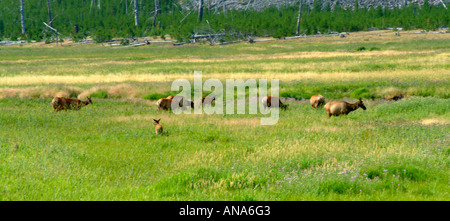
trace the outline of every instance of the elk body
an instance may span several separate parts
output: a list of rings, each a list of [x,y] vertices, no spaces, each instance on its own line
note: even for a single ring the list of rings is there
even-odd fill
[[[328,117],[335,116],[346,115],[351,112],[356,110],[361,107],[364,111],[366,108],[363,102],[360,98],[357,102],[353,104],[343,101],[338,101],[328,102],[324,107],[327,113]]]
[[[162,98],[158,100],[156,104],[157,104],[158,108],[158,111],[163,110],[168,110],[172,109],[171,106],[171,105],[174,100],[172,99]]]
[[[181,106],[184,110],[185,109],[189,107],[194,108],[194,102],[191,101],[186,99],[185,97],[181,96],[180,96],[171,95],[166,98],[168,99],[172,99],[178,102],[179,102],[180,108]]]
[[[157,135],[159,135],[163,133],[163,128],[161,124],[159,123],[161,119],[158,120],[154,119],[153,118],[154,122],[154,125],[156,125],[155,127],[155,131]]]
[[[325,103],[325,99],[324,98],[322,95],[318,94],[319,95],[315,95],[311,96],[310,101],[310,103],[313,108],[317,108]]]
[[[215,102],[215,96],[211,97],[202,97],[201,99],[201,103],[203,104],[207,104],[211,105],[214,100]]]
[[[263,103],[264,109],[274,107],[279,107],[283,109],[284,110],[286,110],[288,106],[288,104],[283,104],[280,99],[281,98],[276,97],[268,96],[261,98],[261,102]]]
[[[213,101],[217,100],[215,98],[215,96],[211,96],[213,97],[204,97],[200,98],[200,101],[198,106],[200,107],[202,105],[211,105]],[[192,105],[193,107],[193,102]]]
[[[62,110],[66,110],[70,109],[79,110],[80,108],[89,104],[92,104],[91,98],[89,97],[88,96],[86,101],[82,101],[78,99],[69,98],[59,97],[54,97],[51,103],[52,106],[54,110],[58,111]]]

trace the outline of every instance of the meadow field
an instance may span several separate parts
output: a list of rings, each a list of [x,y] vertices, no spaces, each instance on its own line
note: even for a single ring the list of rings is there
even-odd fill
[[[344,38],[334,37],[303,38],[252,43],[245,42],[227,45],[190,44],[186,45],[154,44],[138,47],[110,47],[100,44],[75,45],[33,44],[0,47],[0,201],[81,200],[86,201],[159,200],[292,201],[360,201],[449,200],[450,150],[450,33],[402,34],[396,37],[392,31],[352,32]],[[280,95],[289,103],[288,111],[281,111],[278,123],[271,126],[260,125],[261,114],[180,114],[157,110],[156,100],[174,93],[170,90],[173,79],[193,79],[194,71],[202,71],[203,79],[280,79]],[[368,110],[359,109],[346,116],[328,118],[323,108],[313,109],[308,102],[310,95],[323,94],[327,102],[333,100],[355,101],[362,98]],[[78,111],[53,112],[50,102],[54,96],[77,97],[83,100],[89,95],[94,102]],[[154,134],[153,119],[160,119],[165,131],[162,136]]]

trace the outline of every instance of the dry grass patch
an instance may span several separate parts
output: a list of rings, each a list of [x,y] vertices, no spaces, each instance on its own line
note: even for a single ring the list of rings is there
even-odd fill
[[[449,119],[435,118],[426,118],[428,119],[424,119],[420,121],[421,124],[426,126],[435,125],[446,125],[450,124],[450,120]]]
[[[186,74],[172,74],[168,75],[162,74],[140,74],[114,73],[116,74],[102,75],[98,74],[92,75],[61,76],[45,75],[38,76],[34,75],[9,76],[0,78],[0,85],[7,86],[31,85],[48,84],[99,84],[129,82],[163,82],[172,81],[178,79],[186,78],[188,76],[193,80],[193,74],[190,76]]]
[[[217,122],[217,123],[222,124],[228,126],[247,126],[254,127],[260,125],[261,121],[259,118],[254,118],[250,119],[240,119],[222,120]],[[239,127],[238,129],[240,129]]]
[[[334,126],[314,126],[306,128],[306,132],[337,132],[342,131],[342,128]],[[347,131],[349,130],[347,129],[346,129]],[[353,131],[353,128],[352,129]]]
[[[69,87],[57,87],[53,88],[34,86],[36,87],[18,88],[0,88],[0,99],[7,98],[42,98],[65,97],[73,97],[73,95],[80,93],[82,89],[77,87],[67,86]]]

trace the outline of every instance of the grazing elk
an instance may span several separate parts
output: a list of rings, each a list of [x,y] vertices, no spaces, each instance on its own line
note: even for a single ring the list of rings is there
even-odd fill
[[[175,100],[179,102],[181,108],[186,109],[188,107],[194,108],[194,102],[191,101],[186,99],[186,98],[182,96],[171,95],[167,97],[167,99],[171,99]]]
[[[263,103],[264,109],[274,107],[279,107],[283,109],[284,110],[286,110],[288,106],[288,104],[283,104],[280,99],[281,98],[276,97],[268,96],[261,98],[261,102]],[[271,103],[274,102],[273,104]]]
[[[366,108],[361,99],[361,97],[356,103],[352,104],[349,103],[344,101],[338,101],[328,102],[324,107],[327,113],[328,117],[329,117],[333,116],[331,115],[338,116],[343,114],[346,115],[351,112],[356,110],[360,107],[364,110],[366,110]]]
[[[161,119],[158,120],[154,119],[153,118],[154,122],[154,125],[156,125],[155,127],[155,131],[157,135],[160,134],[164,133],[163,132],[163,128],[161,124],[159,123]]]
[[[211,105],[213,101],[217,100],[216,99],[215,96],[211,96],[213,97],[202,97],[200,100],[200,106],[201,104],[205,105],[206,104]],[[193,106],[193,103],[192,104]]]
[[[89,104],[92,104],[91,98],[89,97],[88,96],[86,101],[82,101],[78,99],[69,98],[59,97],[54,97],[51,103],[52,106],[54,110],[58,111],[62,110],[66,110],[70,109],[79,110],[80,108]]]
[[[172,99],[162,98],[158,100],[156,104],[157,104],[158,108],[158,111],[163,110],[170,110],[172,109],[171,105],[174,100]]]
[[[322,95],[318,94],[319,95],[315,95],[311,96],[310,101],[310,103],[313,108],[317,108],[325,103],[325,99],[324,98]]]

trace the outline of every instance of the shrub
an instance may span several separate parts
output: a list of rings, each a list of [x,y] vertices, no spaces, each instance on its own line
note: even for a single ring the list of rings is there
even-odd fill
[[[152,100],[158,100],[162,98],[165,98],[172,94],[172,92],[167,92],[165,93],[151,93],[144,96],[143,95],[143,99]]]
[[[97,43],[105,42],[111,40],[113,36],[112,37],[112,33],[108,30],[106,29],[98,28],[95,34],[95,38],[94,38]]]
[[[366,48],[362,46],[357,48],[356,47],[356,51],[361,51],[366,50]]]
[[[106,91],[102,90],[95,92],[89,95],[92,97],[101,98],[105,99],[108,98],[108,93]]]
[[[311,97],[313,94],[302,91],[301,90],[297,91],[289,90],[285,90],[287,91],[280,92],[280,97],[285,97],[294,98],[298,100],[301,100],[303,98],[307,99]]]
[[[353,98],[359,99],[360,98],[373,98],[375,97],[371,94],[370,93],[368,89],[366,88],[360,88],[358,89],[353,91],[350,96]]]
[[[122,39],[120,43],[122,45],[129,45],[130,43],[129,39]]]

